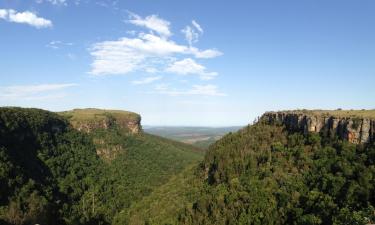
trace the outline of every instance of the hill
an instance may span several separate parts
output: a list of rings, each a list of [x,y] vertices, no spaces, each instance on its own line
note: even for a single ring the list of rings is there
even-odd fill
[[[225,136],[210,147],[203,162],[173,182],[162,186],[154,193],[145,198],[130,210],[130,218],[137,222],[132,224],[153,224],[369,224],[375,221],[374,211],[375,207],[375,146],[372,137],[366,142],[355,142],[340,132],[352,129],[353,122],[360,118],[361,125],[365,121],[372,121],[371,117],[360,117],[373,112],[356,114],[351,111],[351,116],[340,117],[336,112],[324,111],[324,115],[317,112],[284,111],[278,112],[266,113],[257,123]],[[319,130],[305,129],[309,121],[317,117],[323,116],[329,120],[338,119],[340,126],[324,126]],[[178,198],[185,206],[175,206],[173,197],[175,192],[180,193]],[[165,213],[155,215],[152,211],[159,202]],[[179,183],[189,184],[190,187],[174,185]],[[369,134],[373,133],[373,127],[370,126]],[[283,118],[280,120],[270,120],[270,118]],[[274,117],[269,115],[285,115]],[[193,194],[190,190],[195,190]]]
[[[96,129],[106,129],[112,126],[116,125],[133,133],[139,133],[141,130],[141,116],[135,113],[126,111],[118,110],[109,110],[101,109],[90,108],[86,109],[75,109],[70,111],[60,112],[59,114],[67,118],[75,129],[82,131],[89,132]]]
[[[145,132],[170,139],[182,142],[196,146],[205,150],[213,143],[218,140],[226,134],[230,132],[234,132],[240,129],[242,127],[235,127],[237,126],[229,127],[200,127],[166,126],[147,126],[143,128]]]
[[[74,110],[58,114],[38,109],[8,108],[0,108],[0,224],[111,224],[113,219],[121,211],[125,213],[130,206],[149,194],[159,186],[167,182],[172,177],[203,157],[198,150],[188,145],[143,133],[140,124],[140,116],[136,114],[127,112],[91,109],[85,110]]]

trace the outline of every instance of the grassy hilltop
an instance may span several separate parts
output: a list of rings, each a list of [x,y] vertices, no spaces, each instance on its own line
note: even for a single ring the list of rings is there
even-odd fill
[[[120,110],[110,110],[102,109],[89,108],[85,109],[76,109],[69,111],[59,112],[58,114],[62,115],[66,117],[72,122],[77,122],[95,120],[101,120],[106,118],[106,116],[110,115],[117,119],[122,118],[120,119],[136,120],[140,120],[140,115],[132,112]]]

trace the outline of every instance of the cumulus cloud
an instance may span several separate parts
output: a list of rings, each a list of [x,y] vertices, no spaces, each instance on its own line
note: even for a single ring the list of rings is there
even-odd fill
[[[143,79],[139,80],[132,81],[132,84],[137,85],[147,84],[152,83],[158,80],[162,79],[162,76],[154,76],[150,77],[147,77]]]
[[[199,64],[192,59],[191,58],[187,58],[182,60],[174,62],[173,64],[169,65],[169,66],[166,70],[166,72],[174,73],[184,75],[191,74],[195,74],[199,76],[202,80],[208,80],[212,79],[216,76],[219,75],[215,72],[207,72],[207,70],[204,66]]]
[[[60,84],[50,84],[28,85],[18,85],[12,86],[0,87],[0,99],[4,99],[8,100],[13,99],[42,99],[46,97],[46,94],[50,94],[70,87],[77,86],[77,84],[73,83],[64,83]],[[61,94],[58,95],[61,96]],[[57,95],[52,95],[55,96]]]
[[[135,25],[144,27],[154,31],[161,35],[165,37],[168,37],[172,35],[172,33],[170,30],[170,22],[166,21],[167,20],[162,19],[156,15],[151,15],[144,18],[134,13],[130,12],[129,11],[129,15],[130,19],[129,18],[128,22]]]
[[[19,12],[15,11],[17,10],[9,9],[0,9],[0,19],[3,19],[9,22],[20,23],[27,24],[34,27],[39,28],[45,28],[52,27],[52,21],[49,20],[41,17],[39,17],[34,13],[29,11]]]
[[[91,66],[91,74],[96,75],[125,74],[142,69],[148,60],[157,59],[163,64],[168,63],[162,61],[168,61],[168,58],[177,54],[188,54],[193,55],[198,58],[213,58],[221,55],[222,53],[214,49],[204,50],[202,51],[196,48],[190,48],[186,46],[178,44],[171,40],[165,39],[153,34],[140,33],[137,38],[132,38],[124,37],[114,41],[107,41],[95,43],[90,49],[90,54],[93,56],[94,60]]]
[[[133,29],[128,32],[128,36],[113,40],[94,43],[88,50],[93,58],[90,73],[94,75],[105,75],[126,74],[136,72],[140,72],[154,75],[141,79],[132,81],[132,85],[140,85],[153,83],[163,78],[157,73],[166,72],[181,75],[196,75],[202,80],[210,80],[216,77],[219,73],[210,71],[203,65],[193,59],[205,59],[217,57],[224,54],[217,49],[200,49],[192,45],[198,41],[204,31],[200,25],[194,20],[187,26],[182,31],[189,44],[184,45],[175,42],[172,37],[171,27],[171,23],[155,15],[143,17],[130,12],[128,23],[132,24],[139,27],[148,29],[148,32],[142,31],[137,31]],[[225,96],[225,94],[219,91],[217,86],[212,84],[204,85],[194,85],[187,89],[175,89],[166,84],[157,84],[154,90],[157,93],[173,96],[189,96],[193,95],[210,96]]]
[[[162,61],[168,61],[168,57],[177,54],[190,54],[195,56],[198,58],[211,58],[221,55],[215,50],[207,50],[201,51],[195,48],[190,48],[186,46],[177,44],[174,41],[165,39],[153,34],[140,33],[137,38],[130,38],[124,37],[114,41],[106,41],[97,43],[92,46],[90,53],[95,59],[92,65],[92,69],[91,73],[95,75],[120,74],[124,74],[138,70],[143,68],[147,60],[158,59],[160,60],[162,65],[166,63]]]
[[[8,14],[8,11],[4,9],[0,9],[0,18],[2,19],[6,19]]]
[[[226,94],[219,91],[217,86],[215,85],[210,84],[204,85],[193,85],[190,89],[186,90],[182,90],[172,89],[169,86],[169,85],[163,84],[155,86],[155,91],[160,94],[163,94],[171,96],[189,96],[193,95],[200,96],[226,96]]]

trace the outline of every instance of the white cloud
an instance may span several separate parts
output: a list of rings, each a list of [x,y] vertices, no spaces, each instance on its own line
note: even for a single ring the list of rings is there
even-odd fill
[[[149,68],[145,68],[145,71],[148,73],[156,73],[159,71],[157,69],[152,67],[147,67]]]
[[[185,55],[190,55],[196,58],[213,58],[222,55],[220,51],[212,49],[201,50],[190,45],[182,45],[175,42],[171,39],[170,22],[164,20],[155,15],[148,16],[144,18],[134,13],[129,13],[131,18],[130,23],[149,29],[149,33],[139,32],[131,30],[129,35],[135,37],[122,37],[117,40],[94,43],[89,50],[93,60],[90,73],[94,75],[112,75],[125,74],[137,71],[149,73],[155,73],[161,71],[165,71],[165,68],[173,61]],[[201,76],[212,77],[217,73],[201,72]],[[199,25],[195,22],[194,29],[198,29]],[[190,26],[188,33],[194,28]],[[191,36],[191,44],[195,37]],[[199,33],[195,31],[194,35]]]
[[[132,81],[132,84],[137,85],[148,84],[158,80],[162,79],[162,76],[154,76],[152,77],[147,77],[143,79],[139,80]]]
[[[205,67],[204,66],[197,63],[192,59],[191,58],[187,58],[182,60],[174,62],[173,64],[169,65],[169,67],[165,70],[168,72],[184,75],[190,74],[194,74],[199,75],[199,77],[203,80],[208,80],[212,79],[216,76],[219,75],[215,72],[207,72]]]
[[[185,35],[185,39],[188,41],[189,45],[190,46],[194,45],[192,44],[198,42],[200,34],[203,34],[203,30],[199,24],[194,20],[192,20],[192,23],[193,27],[192,27],[188,25],[183,29],[180,31]]]
[[[8,100],[13,99],[40,99],[45,98],[47,93],[48,97],[51,92],[60,91],[70,87],[77,86],[77,84],[73,83],[65,83],[61,84],[51,84],[29,85],[20,85],[12,86],[0,87],[0,99],[4,99]]]
[[[74,44],[69,42],[64,42],[60,41],[56,40],[58,41],[52,41],[47,44],[46,47],[54,49],[58,49],[64,46],[71,46]]]
[[[215,49],[200,50],[194,47],[190,47],[189,50],[196,58],[214,58],[223,55],[223,53]]]
[[[168,60],[166,57],[173,56],[177,54],[190,54],[195,56],[198,58],[211,58],[222,55],[222,53],[216,50],[212,49],[200,51],[198,48],[190,48],[186,46],[177,44],[171,40],[164,39],[153,34],[148,34],[140,33],[138,37],[132,38],[123,37],[115,41],[107,41],[96,43],[90,49],[90,54],[94,57],[91,73],[95,75],[124,74],[136,71],[143,68],[147,61],[153,59],[159,59],[162,64],[166,64]]]
[[[37,28],[45,28],[52,27],[52,25],[53,25],[51,21],[41,17],[39,17],[34,13],[29,11],[19,12],[16,11],[12,9],[0,9],[0,18],[5,20],[9,22],[20,23],[27,24],[31,26],[33,26]]]
[[[192,25],[202,34],[204,32],[201,26],[194,20],[192,20]]]
[[[155,87],[155,91],[160,94],[163,94],[171,96],[189,96],[193,95],[202,96],[226,96],[226,94],[219,91],[217,86],[215,85],[210,84],[204,85],[193,85],[191,89],[187,90],[182,90],[170,89],[169,86],[170,85],[162,84]]]
[[[45,1],[55,5],[66,5],[67,4],[66,0],[45,0]]]
[[[8,14],[7,10],[3,9],[0,9],[0,18],[2,19],[6,19]]]
[[[172,35],[172,34],[169,27],[170,26],[170,22],[160,18],[156,15],[151,15],[144,18],[134,13],[129,12],[130,19],[127,21],[130,23],[138,26],[145,27],[156,32],[161,35],[165,37],[168,37]]]
[[[187,26],[182,30],[181,31],[185,36],[185,38],[188,42],[190,47],[191,46],[193,45],[191,44],[198,42],[199,35],[198,33],[194,31],[194,29],[189,26]]]

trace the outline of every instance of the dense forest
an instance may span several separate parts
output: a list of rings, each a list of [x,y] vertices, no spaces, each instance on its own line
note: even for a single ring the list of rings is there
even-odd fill
[[[188,165],[202,158],[201,153],[190,146],[154,136],[141,133],[136,135],[131,134],[127,131],[115,126],[108,130],[98,129],[89,134],[77,131],[71,127],[67,119],[55,113],[37,109],[0,108],[0,224],[111,224],[117,214],[124,214],[130,206],[143,197],[148,195],[158,186],[166,182],[172,176],[180,172]],[[110,153],[103,156],[99,151]]]
[[[281,124],[269,124],[261,121],[228,135],[211,145],[203,158],[201,151],[188,145],[144,133],[134,134],[117,126],[106,129],[96,129],[88,133],[78,131],[72,127],[66,117],[38,109],[0,108],[0,224],[116,224],[271,224],[299,224],[303,225],[328,224],[367,224],[375,222],[375,146],[373,142],[362,144],[353,144],[323,129],[320,133],[306,133],[288,130]]]
[[[228,135],[213,145],[208,152],[198,171],[204,183],[200,196],[190,207],[186,207],[179,217],[179,223],[184,224],[350,224],[368,224],[374,222],[375,190],[375,148],[374,144],[364,145],[355,145],[328,135],[316,133],[310,133],[304,136],[299,132],[288,133],[281,125],[271,126],[260,122],[252,126],[249,126],[237,133]]]
[[[263,224],[351,224],[369,224],[375,221],[374,207],[375,203],[374,195],[375,175],[375,147],[373,143],[356,145],[331,134],[327,134],[327,130],[317,133],[290,132],[281,124],[270,125],[263,122],[259,122],[234,133],[228,134],[210,147],[203,161],[194,168],[159,188],[156,192],[145,198],[131,208],[129,217],[133,224]],[[163,209],[160,214],[154,213],[158,207]],[[175,198],[182,204],[176,204]]]

